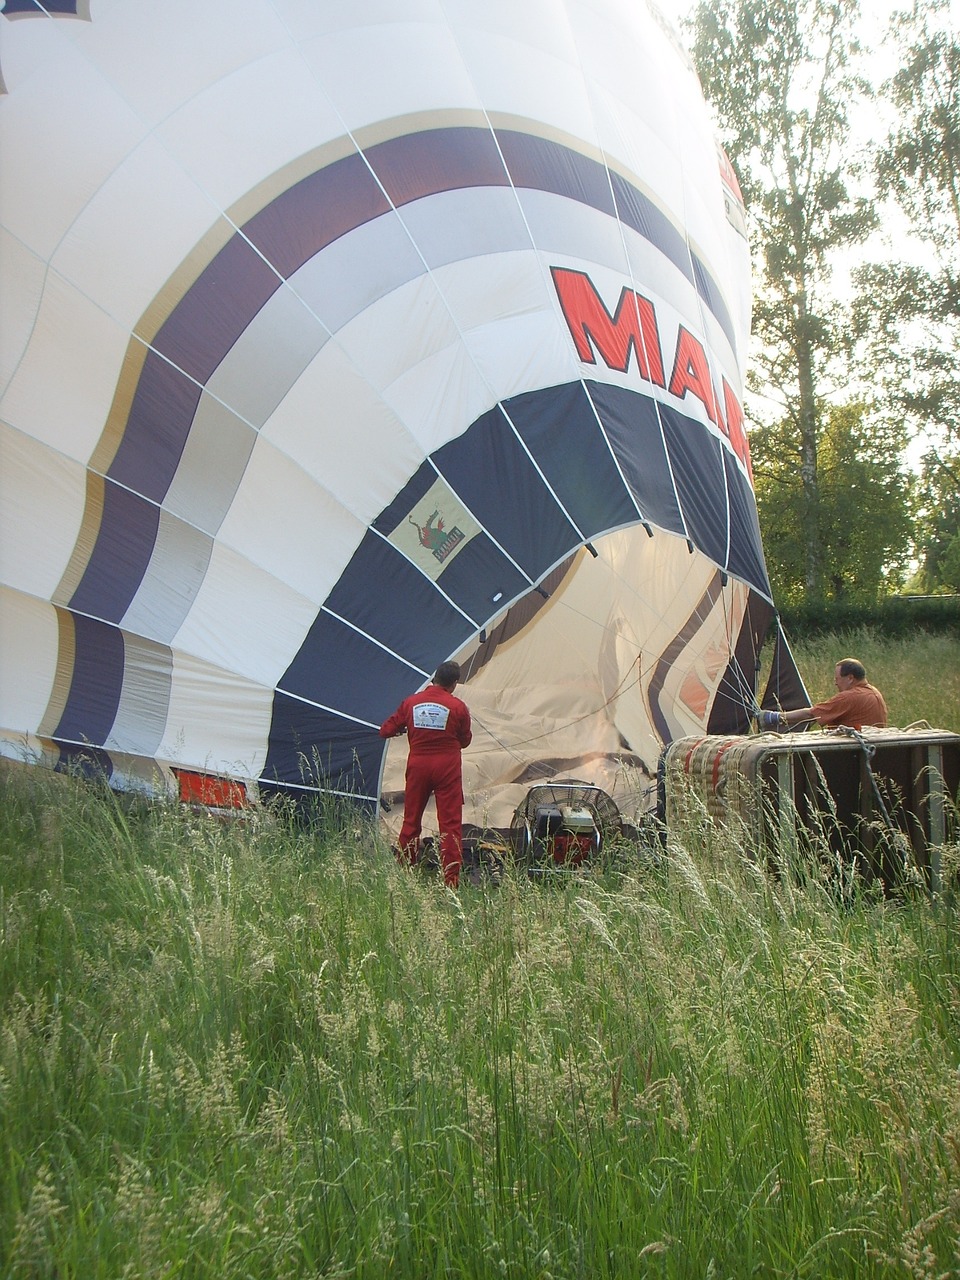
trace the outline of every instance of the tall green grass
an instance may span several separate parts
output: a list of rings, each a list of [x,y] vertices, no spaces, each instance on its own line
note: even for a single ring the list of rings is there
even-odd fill
[[[960,638],[954,635],[919,632],[909,641],[885,638],[872,630],[856,630],[799,641],[791,646],[808,690],[815,702],[835,694],[834,669],[837,661],[845,657],[858,657],[866,666],[868,679],[883,692],[890,714],[890,724],[901,728],[924,720],[934,727],[960,733]]]
[[[0,1269],[4,1277],[70,1278],[489,1277],[924,1277],[960,1275],[960,944],[953,900],[858,898],[840,910],[830,885],[767,876],[734,838],[696,814],[672,834],[663,861],[616,849],[586,874],[534,882],[512,868],[498,890],[464,886],[458,895],[396,866],[376,832],[330,816],[311,832],[263,814],[229,826],[173,807],[129,807],[108,793],[31,774],[0,776]]]

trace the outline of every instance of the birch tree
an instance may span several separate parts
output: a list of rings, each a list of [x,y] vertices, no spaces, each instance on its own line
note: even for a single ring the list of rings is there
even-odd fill
[[[855,71],[859,49],[854,33],[859,0],[719,0],[697,5],[692,21],[694,59],[728,154],[738,174],[747,207],[755,263],[752,371],[748,382],[755,417],[764,400],[772,405],[766,419],[780,422],[790,434],[799,460],[804,589],[809,596],[822,598],[827,588],[820,483],[819,451],[829,397],[841,387],[849,335],[848,311],[838,305],[831,289],[831,259],[838,252],[864,240],[876,223],[872,200],[858,191],[859,164],[852,150],[849,112],[868,90]]]

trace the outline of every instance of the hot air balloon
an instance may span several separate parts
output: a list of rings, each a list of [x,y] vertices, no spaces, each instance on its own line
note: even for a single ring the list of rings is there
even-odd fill
[[[375,809],[403,768],[378,736],[378,724],[449,656],[461,661],[476,738],[464,761],[469,820],[501,825],[532,780],[575,774],[643,808],[663,745],[684,734],[745,731],[753,702],[757,651],[774,613],[756,517],[741,400],[750,315],[748,250],[737,180],[716,143],[693,66],[652,0],[163,0],[6,0],[3,9],[0,187],[2,220],[0,754],[61,768],[91,763],[119,787],[143,786],[219,804],[255,795],[336,793]]]

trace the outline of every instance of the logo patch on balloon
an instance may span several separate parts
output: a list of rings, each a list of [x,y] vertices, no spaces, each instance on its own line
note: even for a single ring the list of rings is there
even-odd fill
[[[437,579],[444,568],[479,530],[479,526],[443,480],[438,479],[389,535],[389,540],[433,580]]]

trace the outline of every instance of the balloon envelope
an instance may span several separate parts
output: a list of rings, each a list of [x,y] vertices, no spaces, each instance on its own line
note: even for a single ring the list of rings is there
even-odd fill
[[[177,775],[234,778],[261,792],[333,790],[373,805],[398,782],[402,759],[378,737],[378,724],[448,656],[461,659],[477,737],[464,765],[470,817],[500,826],[530,782],[567,773],[601,782],[642,808],[661,746],[679,735],[746,727],[756,649],[771,614],[740,405],[749,325],[748,251],[737,183],[716,144],[694,70],[652,0],[356,0],[94,0],[54,5],[8,0],[4,8],[0,154],[3,289],[0,753],[65,765],[81,754],[123,784],[175,785]]]

